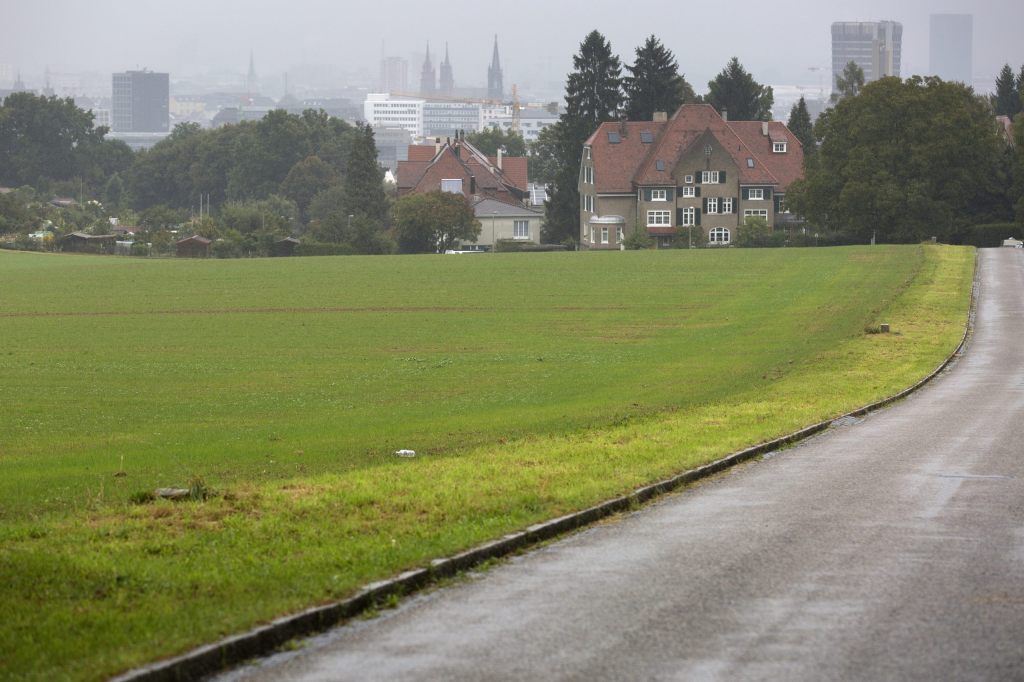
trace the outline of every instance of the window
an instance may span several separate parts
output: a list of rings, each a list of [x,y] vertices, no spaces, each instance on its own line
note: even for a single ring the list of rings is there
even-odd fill
[[[787,150],[787,142],[773,142],[773,153],[785,153]]]
[[[582,197],[582,207],[584,211],[594,212],[594,199],[593,195],[584,194]]]
[[[622,243],[624,240],[624,229],[622,226],[618,226],[617,229],[617,243]]]
[[[693,226],[695,223],[695,208],[690,207],[688,208],[681,209],[681,220],[682,218],[681,226]]]
[[[746,160],[747,166],[749,168],[754,168],[755,166],[754,159],[750,157],[749,156]]]
[[[583,169],[584,176],[583,180],[585,184],[593,184],[593,177],[594,175],[592,166],[584,166]]]
[[[719,214],[719,198],[708,198],[706,201],[706,214]]]
[[[684,186],[680,188],[681,192],[681,198],[694,198],[696,195],[694,186]]]
[[[651,201],[667,201],[667,190],[663,189],[655,189],[651,191]]]
[[[601,244],[609,244],[608,236],[609,238],[609,231],[608,227],[601,227]]]
[[[767,209],[744,209],[744,218],[753,217],[758,217],[763,218],[767,220],[768,216],[768,212]]]
[[[658,226],[671,226],[671,212],[666,210],[667,211],[647,211],[647,227]]]
[[[588,146],[584,148],[584,157],[587,161],[591,159],[591,148]]]
[[[641,131],[640,136],[641,142],[644,144],[649,144],[653,143],[654,139],[653,133],[646,131]]]
[[[694,176],[692,175],[685,175],[684,180],[685,184],[693,184],[694,182]]]
[[[717,184],[720,182],[719,177],[719,171],[702,171],[702,184]]]
[[[664,171],[665,169],[665,164],[664,160],[656,160],[656,170],[659,171]]]
[[[523,239],[530,240],[529,221],[527,220],[513,220],[513,238],[518,240]]]
[[[733,213],[733,198],[729,197],[721,199],[721,213],[725,214],[729,214]]]
[[[619,132],[608,132],[607,134],[608,140],[610,144],[617,144],[621,143],[621,137]]]
[[[761,188],[750,188],[748,191],[748,200],[764,200],[764,190]]]
[[[463,190],[462,179],[441,179],[441,191],[449,193],[462,194]]]
[[[730,243],[730,232],[727,228],[721,227],[711,228],[708,237],[709,243],[722,245]]]

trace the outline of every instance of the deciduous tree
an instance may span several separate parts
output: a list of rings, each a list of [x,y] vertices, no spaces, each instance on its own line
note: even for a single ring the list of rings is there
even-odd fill
[[[852,60],[845,65],[842,75],[836,78],[836,87],[830,97],[831,102],[835,103],[844,98],[856,96],[864,86],[865,80],[863,69]]]
[[[932,236],[947,237],[968,222],[977,201],[999,181],[1000,147],[988,108],[966,85],[917,76],[904,82],[890,77],[867,84],[857,97],[847,97],[820,116],[814,133],[822,142],[814,161],[806,166],[805,177],[789,189],[786,203],[816,226],[867,242],[875,234],[880,241],[899,242],[915,241]]]
[[[452,248],[460,240],[475,241],[480,234],[481,225],[464,195],[445,192],[429,192],[406,195],[396,202],[394,209],[394,227],[398,240],[399,250],[405,253],[439,253]]]
[[[527,147],[523,136],[511,130],[506,131],[496,126],[489,126],[480,131],[472,133],[466,135],[466,140],[473,146],[488,156],[496,156],[499,149],[503,150],[503,154],[507,156],[520,157],[527,155]]]

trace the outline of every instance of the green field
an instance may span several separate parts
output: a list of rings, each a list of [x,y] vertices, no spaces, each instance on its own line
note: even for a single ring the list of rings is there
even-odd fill
[[[965,326],[974,251],[949,247],[906,246],[803,249],[194,261],[122,259],[0,252],[0,599],[0,677],[95,679],[183,650],[305,606],[342,597],[368,582],[602,499],[893,393],[924,375],[955,347]],[[204,502],[130,502],[133,495],[163,486],[185,486],[198,478],[217,494]],[[895,334],[865,334],[881,320],[891,322]],[[394,457],[398,448],[416,449],[414,460]]]

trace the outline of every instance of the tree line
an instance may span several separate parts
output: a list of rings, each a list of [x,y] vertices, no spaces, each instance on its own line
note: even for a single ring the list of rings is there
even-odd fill
[[[712,105],[719,111],[728,110],[730,118],[737,120],[770,120],[774,96],[772,87],[759,84],[734,56],[711,82],[705,95],[698,96],[681,71],[676,56],[653,34],[636,50],[633,63],[624,65],[604,36],[596,30],[586,36],[573,58],[574,70],[568,75],[565,91],[565,110],[556,124],[547,127],[540,133],[532,151],[531,161],[535,164],[536,178],[550,187],[543,234],[548,242],[572,243],[576,241],[580,217],[580,200],[577,183],[580,160],[584,143],[601,123],[618,120],[651,121],[655,112],[674,113],[682,104],[703,102]]]

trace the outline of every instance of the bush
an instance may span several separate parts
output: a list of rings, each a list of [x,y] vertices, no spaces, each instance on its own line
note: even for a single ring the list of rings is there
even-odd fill
[[[641,250],[651,248],[654,244],[654,239],[642,228],[638,226],[624,239],[623,244],[626,250]]]
[[[970,226],[964,231],[954,235],[951,241],[955,244],[969,245],[981,248],[998,247],[1002,245],[1003,240],[1010,238],[1021,239],[1024,234],[1024,228],[1018,223],[990,223]]]
[[[353,247],[346,243],[331,243],[307,241],[303,240],[300,244],[296,246],[294,253],[297,256],[323,256],[346,255],[352,255],[354,251]]]

